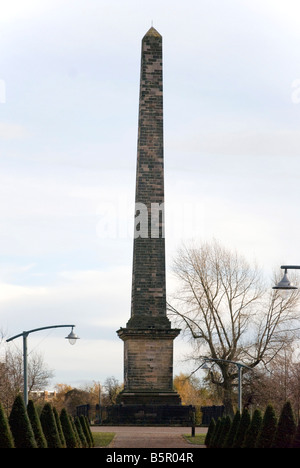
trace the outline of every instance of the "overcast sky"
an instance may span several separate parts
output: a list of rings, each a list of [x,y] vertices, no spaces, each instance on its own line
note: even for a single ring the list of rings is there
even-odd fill
[[[268,278],[283,263],[300,264],[300,214],[300,5],[298,0],[154,0],[150,2],[142,0],[0,0],[0,327],[7,337],[38,327],[74,323],[81,339],[73,348],[63,339],[70,330],[51,330],[30,335],[29,348],[43,355],[45,361],[55,374],[52,384],[102,381],[112,375],[123,382],[123,342],[117,337],[116,329],[125,327],[130,315],[132,248],[141,40],[152,24],[163,37],[167,290],[172,291],[171,262],[181,242],[192,238],[199,242],[214,238],[245,256],[249,261],[256,260]],[[175,341],[175,374],[186,369],[181,360],[185,346],[178,337]],[[19,338],[8,345],[21,350],[22,342]]]

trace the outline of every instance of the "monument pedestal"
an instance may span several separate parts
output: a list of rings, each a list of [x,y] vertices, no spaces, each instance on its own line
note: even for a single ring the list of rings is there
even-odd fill
[[[148,329],[122,328],[117,332],[119,337],[124,341],[124,390],[119,394],[118,402],[124,405],[150,404],[151,405],[180,405],[181,401],[179,395],[173,391],[173,341],[178,335],[181,330],[168,328],[162,329],[157,329],[153,327]]]

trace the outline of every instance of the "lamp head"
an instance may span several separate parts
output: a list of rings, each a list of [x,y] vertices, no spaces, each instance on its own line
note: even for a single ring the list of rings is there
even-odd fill
[[[296,287],[291,285],[290,281],[287,274],[287,269],[285,269],[284,275],[280,282],[277,285],[273,287],[273,289],[282,290],[290,290],[299,289]]]
[[[67,339],[68,339],[70,344],[73,345],[74,345],[79,338],[74,332],[72,326],[72,329],[68,336],[64,338]]]

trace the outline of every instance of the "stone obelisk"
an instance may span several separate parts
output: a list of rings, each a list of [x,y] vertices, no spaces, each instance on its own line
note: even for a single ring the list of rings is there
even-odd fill
[[[181,330],[172,328],[166,313],[166,284],[165,261],[164,216],[164,182],[163,97],[162,42],[162,37],[152,26],[142,40],[140,86],[138,140],[137,152],[135,233],[134,237],[131,316],[125,328],[118,330],[118,335],[124,342],[124,389],[119,398],[120,403],[124,405],[140,404],[145,405],[180,405],[180,399],[177,393],[173,391],[173,341]]]

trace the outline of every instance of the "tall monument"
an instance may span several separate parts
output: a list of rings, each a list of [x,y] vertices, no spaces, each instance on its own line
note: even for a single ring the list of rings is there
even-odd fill
[[[133,256],[132,294],[131,316],[125,328],[121,328],[117,331],[118,335],[124,342],[124,389],[119,398],[121,405],[181,405],[179,395],[173,391],[173,341],[181,330],[172,328],[166,313],[166,287],[164,221],[164,181],[163,126],[163,80],[162,57],[162,37],[152,26],[142,40],[140,86],[138,139],[136,181],[136,197],[135,230]]]

